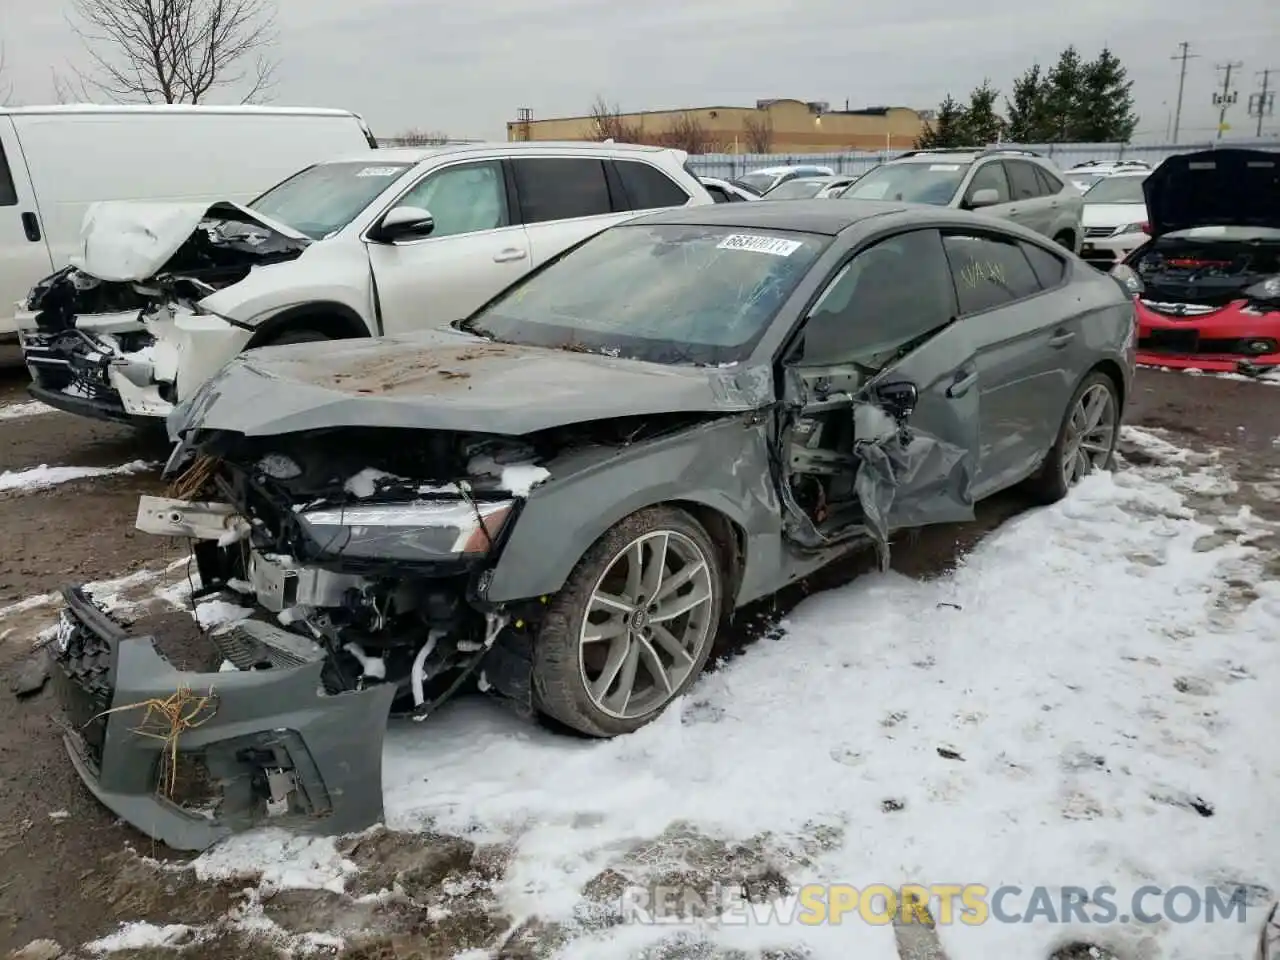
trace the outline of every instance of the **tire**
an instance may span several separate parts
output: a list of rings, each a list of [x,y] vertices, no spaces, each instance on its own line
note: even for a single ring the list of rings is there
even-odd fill
[[[1054,237],[1054,242],[1066,249],[1074,253],[1075,249],[1074,235],[1067,232],[1061,232]]]
[[[262,345],[269,346],[289,345],[303,343],[327,341],[333,339],[327,335],[316,330],[307,328],[299,328],[285,331],[267,341]]]
[[[1109,469],[1112,464],[1120,427],[1120,407],[1117,387],[1113,379],[1104,373],[1096,371],[1086,376],[1076,389],[1066,410],[1055,441],[1039,471],[1027,485],[1039,502],[1046,504],[1057,502],[1065,497],[1077,477],[1068,483],[1064,461],[1074,441],[1072,419],[1086,394],[1100,387],[1106,390],[1109,401],[1108,414],[1110,418],[1110,439],[1105,451],[1092,457],[1089,469]]]
[[[533,647],[533,704],[540,713],[585,735],[605,738],[633,732],[656,718],[699,677],[711,652],[723,615],[725,599],[719,554],[705,529],[683,510],[662,506],[643,509],[620,521],[591,546],[575,567],[562,589],[552,598]],[[653,604],[629,615],[593,600],[599,589],[625,596],[631,583],[630,558],[637,554],[651,560],[657,544],[664,542],[668,590],[684,569],[691,574],[665,600],[671,610],[706,594],[689,612],[650,622],[649,615],[661,613],[662,604]],[[618,651],[625,649],[630,659],[635,701],[620,701],[620,689],[628,668],[616,669]],[[621,636],[584,643],[580,640],[586,626],[621,631]],[[594,697],[588,684],[601,681],[613,663],[618,680],[606,683],[602,697]],[[669,683],[660,685],[651,666],[656,656]],[[678,662],[669,644],[678,641],[689,643]],[[609,710],[604,704],[611,700],[622,708]],[[637,583],[639,597],[646,587]],[[678,559],[683,566],[670,571]],[[642,622],[641,632],[632,628]]]

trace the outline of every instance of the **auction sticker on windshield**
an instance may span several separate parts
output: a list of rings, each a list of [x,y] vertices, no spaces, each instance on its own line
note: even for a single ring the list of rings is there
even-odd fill
[[[402,168],[396,167],[388,167],[384,166],[380,167],[365,167],[356,173],[356,177],[388,177],[393,176],[400,172]]]
[[[777,256],[788,257],[803,246],[803,242],[781,238],[751,235],[730,235],[720,242],[717,246],[722,249],[730,249],[764,253]]]
[[[932,172],[954,172],[960,170],[960,165],[956,164],[933,164],[928,168]]]

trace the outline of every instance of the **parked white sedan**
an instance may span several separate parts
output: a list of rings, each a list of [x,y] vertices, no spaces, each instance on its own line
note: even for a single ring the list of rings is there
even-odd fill
[[[1081,253],[1082,258],[1100,269],[1109,270],[1149,239],[1143,184],[1152,171],[1142,169],[1113,172],[1103,177],[1085,193],[1082,218],[1084,237]]]

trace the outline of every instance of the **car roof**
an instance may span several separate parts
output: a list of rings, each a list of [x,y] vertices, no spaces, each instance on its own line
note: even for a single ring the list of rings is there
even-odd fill
[[[631,223],[736,227],[746,229],[776,229],[835,236],[856,223],[875,217],[909,211],[909,205],[894,202],[862,200],[792,200],[784,203],[766,204],[713,204],[672,208],[627,221]]]
[[[1153,171],[1149,169],[1142,168],[1142,169],[1124,168],[1106,172],[1103,178],[1108,179],[1127,177],[1145,177],[1150,176]]]
[[[629,153],[654,155],[671,152],[667,147],[622,143],[586,141],[494,141],[452,144],[426,147],[402,147],[380,148],[375,151],[330,158],[325,163],[385,161],[393,163],[407,163],[416,164],[434,157],[498,152],[508,155],[526,152],[582,153],[588,155],[615,155]]]
[[[876,200],[840,199],[800,199],[771,203],[737,204],[713,204],[668,208],[625,221],[609,229],[623,229],[631,225],[681,225],[792,231],[834,237],[857,225],[885,217],[893,217],[894,226],[948,229],[953,228],[999,232],[1031,242],[1056,247],[1048,238],[1029,228],[1005,219],[935,205]]]

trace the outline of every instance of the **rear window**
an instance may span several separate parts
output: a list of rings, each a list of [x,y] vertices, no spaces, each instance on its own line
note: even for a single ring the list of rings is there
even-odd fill
[[[652,165],[639,161],[616,160],[615,166],[633,210],[641,210],[686,205],[690,199],[688,194],[668,176]]]
[[[364,161],[319,164],[308,168],[279,184],[250,203],[250,208],[266,217],[291,227],[316,240],[329,236],[347,226],[381,193],[396,182],[412,165],[408,163],[389,163],[373,159]]]
[[[821,181],[817,182],[799,179],[795,179],[781,184],[765,194],[764,199],[774,200],[793,199],[814,199],[827,184]]]
[[[768,189],[774,182],[777,178],[777,174],[765,173],[747,173],[733,181],[757,193],[761,193]]]

